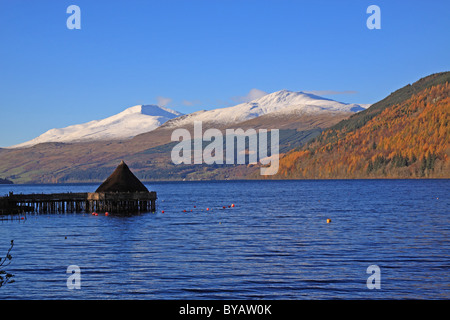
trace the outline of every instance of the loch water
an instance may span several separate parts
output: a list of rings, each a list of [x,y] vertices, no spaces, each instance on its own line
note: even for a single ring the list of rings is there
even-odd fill
[[[157,212],[126,215],[79,213],[53,214],[24,214],[0,217],[0,256],[5,254],[14,239],[11,264],[4,269],[14,275],[15,282],[0,287],[0,299],[297,299],[450,299],[450,180],[290,180],[282,181],[153,182],[145,185],[158,194]],[[93,192],[97,186],[92,184],[66,184],[62,185],[0,185],[0,196],[9,193],[28,193]],[[72,265],[80,267],[80,289],[69,289],[67,268]],[[375,265],[380,269],[375,281],[368,267]],[[368,280],[373,285],[377,279],[380,288],[368,289]]]

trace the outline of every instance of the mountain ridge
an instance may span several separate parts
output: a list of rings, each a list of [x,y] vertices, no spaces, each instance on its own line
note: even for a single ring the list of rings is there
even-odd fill
[[[429,83],[438,84],[447,79],[448,74],[441,74],[415,82],[421,85],[413,84],[395,91],[388,101],[384,98],[365,111],[354,113],[338,112],[340,118],[330,112],[314,116],[302,114],[295,116],[291,113],[271,113],[238,123],[222,126],[220,130],[239,127],[246,128],[280,129],[280,173],[285,169],[286,160],[294,159],[289,170],[298,168],[297,152],[326,153],[331,154],[339,141],[349,134],[351,138],[355,138],[351,126],[383,106],[390,120],[376,119],[383,128],[396,124],[397,131],[392,131],[391,138],[403,140],[407,137],[396,122],[408,124],[408,130],[424,127],[422,122],[401,122],[408,118],[401,118],[404,113],[420,115],[417,110],[427,109],[425,121],[430,123],[429,133],[422,132],[417,138],[426,137],[438,129],[440,136],[432,136],[440,145],[430,144],[432,152],[423,155],[403,144],[396,144],[409,153],[401,152],[397,149],[388,154],[381,154],[378,158],[373,152],[366,158],[357,153],[358,149],[353,149],[360,159],[353,157],[364,172],[370,171],[370,176],[351,174],[312,176],[279,174],[271,178],[353,178],[357,177],[386,178],[382,170],[389,172],[398,168],[402,173],[399,177],[407,178],[412,176],[406,174],[411,169],[424,177],[436,177],[432,173],[445,168],[448,162],[442,162],[442,136],[449,133],[435,119],[447,119],[448,115],[442,112],[448,105],[442,105],[444,100],[436,100],[441,114],[433,114],[433,104],[420,105],[421,101],[431,101],[443,94],[436,91],[423,93],[419,100],[404,102],[425,87],[431,88]],[[259,179],[259,165],[174,165],[169,155],[176,142],[171,142],[171,134],[174,128],[168,127],[164,124],[152,131],[140,134],[128,140],[84,142],[72,143],[45,143],[22,149],[0,149],[0,175],[9,179],[16,183],[54,183],[99,182],[104,181],[120,160],[126,161],[141,181],[170,180],[237,179]],[[367,130],[355,136],[360,140],[343,140],[339,146],[340,151],[358,146],[357,141],[364,141],[364,150],[377,150],[382,147]],[[333,164],[321,165],[309,163],[311,167],[303,168],[308,172],[333,172]],[[413,103],[420,108],[408,109],[408,103]],[[345,172],[350,165],[341,165],[339,170]],[[303,158],[301,155],[298,159],[312,161],[316,158]],[[310,141],[306,150],[302,145]],[[386,143],[394,143],[388,139]],[[369,159],[373,163],[369,167]]]
[[[298,112],[313,114],[328,112],[341,112],[352,113],[364,110],[367,105],[349,104],[344,103],[303,92],[295,92],[284,89],[279,91],[269,94],[254,100],[229,107],[198,111],[181,117],[172,119],[163,125],[168,128],[180,127],[187,125],[191,125],[194,121],[211,122],[220,126],[224,126],[249,120],[265,115],[276,113],[281,114],[285,113],[290,114]]]
[[[174,143],[170,140],[174,128],[185,128],[192,131],[192,125],[173,127],[164,124],[151,131],[140,134],[128,140],[93,141],[73,142],[48,142],[39,144],[26,148],[4,149],[0,151],[0,174],[9,177],[17,183],[93,182],[103,181],[118,161],[125,160],[141,179],[147,180],[158,179],[218,179],[230,177],[244,177],[255,168],[244,165],[232,166],[200,166],[196,165],[186,166],[175,166],[171,161],[171,149]],[[244,128],[280,129],[280,150],[285,152],[297,146],[318,135],[322,129],[328,127],[349,116],[352,112],[332,111],[323,111],[308,114],[304,112],[292,113],[274,112],[242,122],[234,123],[225,123],[219,126],[211,122],[203,124],[203,130],[207,129],[210,124],[223,131],[229,128]],[[341,105],[345,105],[337,102],[332,102]],[[181,118],[188,117],[184,114]]]
[[[164,107],[153,105],[138,105],[130,107],[119,113],[101,120],[93,120],[85,123],[72,125],[64,128],[59,128],[51,129],[39,136],[26,142],[9,147],[10,148],[18,148],[29,147],[40,143],[53,142],[68,142],[68,143],[99,140],[112,140],[129,139],[141,133],[152,131],[167,121],[177,116],[183,115],[182,113]]]
[[[9,147],[14,149],[28,147],[42,143],[54,142],[71,143],[93,141],[120,140],[126,140],[145,133],[150,132],[160,127],[171,128],[192,125],[194,121],[202,121],[205,125],[228,126],[268,115],[285,117],[287,115],[296,117],[304,115],[311,115],[331,113],[351,113],[358,112],[366,108],[357,104],[347,104],[300,91],[296,92],[284,89],[266,95],[252,101],[229,107],[198,111],[188,114],[184,114],[164,107],[153,105],[138,105],[130,107],[115,115],[103,119],[90,121],[85,123],[72,125],[64,128],[54,128],[29,141]]]

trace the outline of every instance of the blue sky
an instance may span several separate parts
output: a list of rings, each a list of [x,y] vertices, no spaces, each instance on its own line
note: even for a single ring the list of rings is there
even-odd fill
[[[233,105],[253,88],[272,93],[282,89],[297,91],[317,91],[332,99],[345,102],[374,103],[400,87],[432,73],[450,70],[450,1],[374,1],[226,0],[103,1],[65,0],[0,0],[0,148],[29,140],[50,129],[108,117],[136,104],[155,104],[164,100],[168,107],[184,113]],[[374,4],[381,8],[381,30],[370,30],[366,27],[367,7]],[[81,30],[68,30],[66,8],[73,3],[81,8]]]

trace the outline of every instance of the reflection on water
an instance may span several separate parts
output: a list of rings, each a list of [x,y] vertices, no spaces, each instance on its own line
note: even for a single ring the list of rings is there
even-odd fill
[[[154,183],[148,188],[158,192],[158,212],[129,216],[93,216],[89,214],[27,215],[22,219],[0,221],[0,252],[6,252],[11,239],[15,242],[12,262],[7,270],[15,275],[15,282],[0,288],[2,299],[299,299],[341,299],[418,298],[448,299],[450,295],[449,284],[449,180],[338,180],[334,181],[245,181]],[[96,185],[0,186],[0,194],[14,193],[92,192]],[[81,270],[81,290],[67,290],[68,265],[78,265]],[[381,289],[367,290],[368,265],[378,265],[381,271]]]

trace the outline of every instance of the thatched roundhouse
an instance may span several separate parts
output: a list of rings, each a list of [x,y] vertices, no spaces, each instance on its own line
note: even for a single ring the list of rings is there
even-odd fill
[[[156,203],[157,197],[156,192],[148,190],[130,170],[123,160],[115,170],[94,193],[67,193],[45,194],[20,194],[16,195],[11,192],[8,196],[0,197],[0,214],[7,214],[21,212],[56,213],[73,212],[101,212],[124,213],[128,214],[138,212],[156,211]]]
[[[114,192],[149,192],[148,190],[142,183],[130,170],[126,163],[122,160],[118,167],[115,170],[98,188],[95,193]]]
[[[95,193],[89,193],[88,196],[89,205],[88,209],[92,211],[132,212],[147,211],[155,211],[156,192],[150,192],[134,174],[130,170],[123,160],[114,171],[98,188]]]

